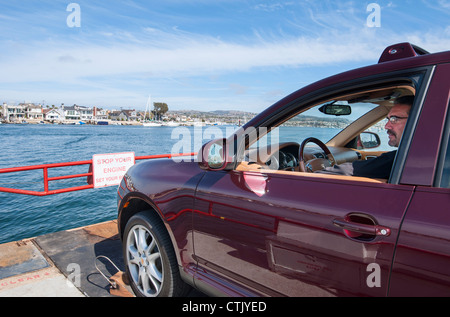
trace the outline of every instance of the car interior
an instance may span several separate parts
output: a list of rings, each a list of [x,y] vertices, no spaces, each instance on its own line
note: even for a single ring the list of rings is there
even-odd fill
[[[357,160],[370,160],[386,152],[396,150],[387,145],[387,136],[384,126],[386,117],[397,98],[415,95],[415,89],[409,85],[404,84],[341,95],[301,109],[295,114],[271,127],[266,135],[259,135],[258,139],[250,142],[245,152],[245,159],[238,164],[236,170],[295,175],[323,178],[333,178],[359,180],[369,182],[387,182],[387,179],[369,179],[364,177],[324,174],[319,173],[322,169],[337,164],[350,163]]]

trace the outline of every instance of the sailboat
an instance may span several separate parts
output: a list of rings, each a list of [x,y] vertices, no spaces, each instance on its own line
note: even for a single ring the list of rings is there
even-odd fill
[[[149,97],[147,101],[146,109],[144,115],[144,120],[142,124],[143,126],[148,127],[157,127],[162,126],[162,123],[155,121],[150,121],[146,120],[147,116],[150,112],[149,113],[149,109],[151,105],[151,97],[149,94]]]

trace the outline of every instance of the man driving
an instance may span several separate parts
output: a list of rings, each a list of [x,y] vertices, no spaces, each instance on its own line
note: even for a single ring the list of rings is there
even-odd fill
[[[351,163],[346,163],[326,168],[321,172],[329,173],[374,178],[389,179],[394,160],[397,152],[396,150],[384,153],[378,157],[373,159],[361,161],[355,161]],[[397,99],[394,105],[387,115],[387,122],[385,126],[389,139],[388,145],[398,148],[400,143],[407,120],[414,100],[414,96],[405,96]]]

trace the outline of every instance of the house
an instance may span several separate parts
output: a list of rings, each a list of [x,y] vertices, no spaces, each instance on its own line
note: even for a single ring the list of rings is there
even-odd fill
[[[56,122],[61,122],[65,120],[64,113],[61,109],[54,108],[52,109],[44,109],[43,113],[44,115],[44,119],[45,121]]]
[[[145,119],[146,113],[143,111],[138,111],[137,114],[137,120],[140,121],[145,121]],[[147,115],[147,119],[149,117],[148,113]]]
[[[122,121],[137,121],[138,118],[137,113],[134,109],[132,110],[128,110],[112,111],[110,114],[110,116],[111,120]]]
[[[83,121],[93,121],[94,119],[93,109],[91,108],[81,106],[77,106],[78,110],[80,114],[80,119]]]
[[[124,118],[122,117],[124,116],[123,114],[121,118],[121,116],[122,112],[120,111],[111,111],[109,115],[110,120],[119,121]]]
[[[62,112],[63,110],[63,115],[65,120],[77,120],[79,121],[81,119],[80,114],[76,108],[75,109],[75,105],[73,106],[66,106],[62,105],[61,108]]]
[[[98,120],[96,121],[103,120],[107,120],[108,118],[108,110],[100,108],[94,107],[93,110],[93,116],[94,120]]]
[[[21,105],[9,105],[5,103],[3,103],[2,109],[4,119],[5,117],[6,122],[12,122],[21,121],[25,119],[25,114],[24,107]]]
[[[32,103],[29,103],[25,104],[19,104],[19,106],[22,106],[24,110],[26,120],[27,119],[37,120],[41,121],[44,119],[43,110],[41,105],[36,105]]]
[[[136,110],[132,109],[133,110],[122,110],[122,113],[124,113],[127,121],[137,121],[138,117]]]
[[[63,110],[64,114],[65,120],[72,121],[91,121],[94,119],[93,112],[92,108],[85,107],[74,104],[73,106],[66,106],[62,105],[61,108]]]

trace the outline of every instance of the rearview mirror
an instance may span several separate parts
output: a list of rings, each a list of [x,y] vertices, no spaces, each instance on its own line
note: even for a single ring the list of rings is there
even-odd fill
[[[351,106],[347,105],[331,103],[330,104],[326,104],[319,108],[319,111],[325,114],[330,115],[340,116],[345,115],[349,115],[352,113]]]

